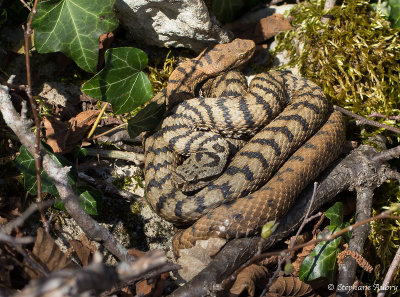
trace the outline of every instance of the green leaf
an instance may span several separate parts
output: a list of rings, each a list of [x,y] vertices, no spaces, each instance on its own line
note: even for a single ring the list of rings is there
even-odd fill
[[[220,22],[225,23],[233,20],[241,11],[244,5],[243,0],[213,0],[212,5],[212,9],[217,18]]]
[[[164,103],[160,105],[155,102],[151,102],[138,112],[133,118],[128,121],[128,125],[127,129],[129,134],[132,139],[141,133],[141,132],[154,130],[159,124],[166,109],[166,104]]]
[[[35,161],[33,157],[26,148],[25,146],[21,146],[19,156],[15,160],[16,165],[19,170],[23,173],[24,177],[24,186],[27,191],[32,195],[37,195],[37,183],[36,172]],[[48,193],[58,197],[59,195],[57,190],[47,173],[41,170],[40,177],[41,175],[41,189],[43,193]]]
[[[153,94],[151,84],[145,73],[141,71],[147,66],[148,59],[146,54],[141,49],[126,47],[121,48],[108,49],[105,54],[105,67],[85,84],[82,89],[84,93],[99,100],[106,101],[111,103],[115,114],[120,114],[131,111],[149,100]]]
[[[89,72],[95,72],[98,61],[99,40],[100,34],[111,32],[118,26],[118,22],[114,14],[113,7],[115,0],[52,0],[48,1],[40,1],[37,7],[38,11],[35,17],[32,25],[35,30],[35,47],[39,53],[45,53],[61,51],[76,62],[79,67]]]
[[[79,200],[81,205],[85,211],[87,213],[91,215],[98,215],[99,212],[101,208],[102,194],[102,192],[94,188],[87,186],[82,186],[77,189],[81,192],[79,196]]]
[[[89,186],[82,186],[77,189],[75,189],[75,194],[80,196],[79,197],[79,202],[85,212],[91,215],[98,215],[101,208],[102,197],[102,193],[101,191],[96,189]],[[65,205],[64,204],[62,200],[58,199],[54,205],[57,208],[66,211]]]
[[[336,263],[336,259],[337,255],[340,251],[338,248],[343,238],[339,237],[329,242],[320,242],[314,249],[303,261],[300,268],[299,277],[301,281],[309,282],[316,279],[321,278],[327,278],[331,282],[335,279]],[[330,227],[331,233],[338,231],[341,229]]]
[[[390,12],[389,19],[392,25],[392,27],[396,28],[400,27],[400,0],[390,0],[388,1],[390,8]]]
[[[23,173],[24,177],[24,187],[30,194],[35,195],[37,194],[37,187],[36,170],[34,158],[24,146],[21,146],[20,151],[20,155],[15,159],[17,168]],[[50,178],[42,168],[40,173],[41,179],[42,192],[51,194],[59,198],[58,192],[54,184]],[[62,167],[71,165],[68,160],[63,157],[64,156],[54,154],[51,149],[47,144],[43,143],[42,142],[42,146],[53,160],[55,161],[58,166]],[[71,185],[75,185],[77,178],[77,174],[76,170],[73,166],[68,174],[68,180]]]
[[[343,222],[343,204],[340,202],[336,202],[333,206],[328,209],[325,214],[326,216],[330,221],[330,225],[335,227],[339,227],[342,228]]]

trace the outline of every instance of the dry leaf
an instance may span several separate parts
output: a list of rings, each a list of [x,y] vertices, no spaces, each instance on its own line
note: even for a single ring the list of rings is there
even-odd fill
[[[295,260],[292,264],[294,269],[292,273],[293,275],[297,276],[299,275],[300,267],[304,259],[312,252],[316,245],[317,244],[313,244],[303,247],[301,252],[297,254],[296,262]]]
[[[187,249],[179,249],[179,257],[176,262],[183,267],[177,272],[185,281],[189,281],[208,265],[211,261],[211,257],[217,253],[226,242],[226,240],[221,238],[211,238],[207,240],[197,240],[195,246],[191,248]]]
[[[90,249],[82,244],[80,241],[76,240],[69,240],[69,242],[75,252],[81,263],[83,267],[87,266],[89,264],[92,255]]]
[[[70,119],[67,123],[52,117],[45,117],[43,121],[46,132],[47,144],[51,146],[54,152],[67,153],[71,151],[86,135],[91,126],[95,121],[100,112],[99,110],[88,110],[78,114],[77,116]]]
[[[311,286],[307,284],[300,281],[298,277],[284,276],[279,276],[276,280],[270,287],[268,292],[263,296],[266,297],[289,296],[295,297],[308,296],[319,296],[313,292]]]
[[[260,266],[255,264],[252,264],[241,271],[238,275],[234,284],[230,289],[230,293],[238,296],[247,290],[249,296],[253,297],[255,293],[255,284],[261,280],[259,279],[265,279],[267,276],[267,270],[264,266]]]
[[[72,263],[60,249],[53,239],[49,234],[45,232],[43,228],[37,228],[37,236],[32,253],[33,260],[43,267],[45,267],[49,272],[60,270],[66,268],[70,268],[75,267]],[[32,278],[38,278],[41,274],[31,269],[26,269],[26,271],[30,276]]]
[[[160,278],[155,279],[154,278],[150,284],[149,285],[148,280],[143,280],[137,283],[136,286],[136,296],[151,297],[157,297],[162,296],[162,293],[165,286],[165,281],[169,275],[169,273],[162,273]]]

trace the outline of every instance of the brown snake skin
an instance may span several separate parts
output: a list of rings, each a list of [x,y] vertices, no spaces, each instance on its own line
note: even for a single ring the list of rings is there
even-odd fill
[[[297,77],[289,73],[272,71],[258,75],[252,80],[247,93],[238,97],[203,98],[199,97],[193,99],[196,86],[202,80],[216,75],[224,69],[231,69],[248,60],[254,51],[254,44],[248,41],[236,40],[230,44],[218,45],[216,51],[208,50],[204,52],[197,58],[184,63],[171,75],[167,91],[174,99],[168,98],[170,112],[165,119],[160,130],[145,138],[145,180],[148,200],[156,212],[168,221],[181,225],[197,222],[174,237],[173,244],[175,254],[179,249],[193,246],[197,240],[213,237],[231,238],[255,235],[266,222],[280,218],[291,206],[298,195],[329,163],[336,159],[341,150],[344,139],[345,128],[341,114],[337,112],[331,113],[331,108],[321,89],[309,80]],[[209,147],[217,146],[216,152],[232,150],[230,140],[228,146],[218,145],[225,141],[221,135],[231,137],[244,137],[250,140],[235,155],[220,176],[213,180],[207,180],[207,185],[199,191],[186,193],[176,187],[174,176],[183,159],[172,147],[184,155],[197,156],[196,151],[210,141]],[[224,56],[239,52],[236,59],[242,59],[240,63],[232,59],[224,66]],[[209,65],[220,69],[210,74]],[[182,85],[184,95],[180,96],[178,91]],[[236,47],[241,49],[235,52]]]

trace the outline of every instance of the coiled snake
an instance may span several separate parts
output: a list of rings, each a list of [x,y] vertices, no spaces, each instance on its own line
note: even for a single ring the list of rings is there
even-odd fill
[[[165,219],[179,225],[187,225],[196,221],[193,225],[175,236],[173,241],[174,251],[193,246],[198,239],[221,237],[227,239],[255,235],[266,222],[280,218],[291,206],[296,198],[309,182],[316,178],[340,153],[345,136],[343,119],[340,113],[331,111],[331,107],[321,89],[309,80],[297,77],[289,73],[273,71],[257,75],[251,82],[247,92],[239,94],[234,87],[214,92],[211,97],[194,97],[195,90],[201,81],[236,67],[248,60],[254,52],[254,45],[252,41],[237,39],[228,44],[218,45],[201,53],[197,58],[184,62],[171,75],[167,89],[168,103],[170,109],[159,130],[145,139],[145,178],[147,197],[154,210]],[[222,76],[207,84],[217,85],[223,82],[234,85],[243,83],[240,74],[233,72],[231,77]],[[247,140],[246,144],[242,147],[238,137]],[[237,150],[231,161],[226,165],[228,158]],[[199,185],[204,188],[197,191]],[[185,155],[190,156],[183,161]]]

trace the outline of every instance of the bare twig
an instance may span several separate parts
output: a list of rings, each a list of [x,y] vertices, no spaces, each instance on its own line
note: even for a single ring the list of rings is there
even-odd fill
[[[392,120],[400,120],[400,115],[394,116],[388,116],[375,112],[374,112],[370,115],[367,116],[370,117],[375,117],[387,119]]]
[[[31,9],[29,5],[23,0],[20,0],[21,3],[30,11],[31,11]]]
[[[384,297],[387,291],[387,289],[389,286],[390,282],[393,277],[395,273],[399,268],[400,262],[400,247],[399,247],[396,253],[388,270],[383,282],[381,286],[381,289],[378,294],[377,297]]]
[[[33,98],[32,91],[32,86],[31,73],[29,51],[29,40],[31,36],[32,32],[31,24],[37,11],[36,9],[38,1],[39,0],[35,0],[27,23],[25,29],[24,27],[25,57],[27,80],[26,93],[28,97],[35,122],[36,132],[35,149],[33,155],[35,162],[36,171],[37,187],[37,200],[39,204],[39,210],[42,222],[45,230],[49,233],[49,226],[45,216],[40,206],[40,202],[42,201],[41,184],[41,179],[40,175],[41,169],[40,141],[40,121],[38,113],[36,104]]]
[[[334,109],[341,112],[346,115],[351,117],[357,120],[358,124],[365,124],[377,127],[379,128],[383,128],[387,130],[391,131],[395,133],[400,134],[400,129],[387,125],[374,121],[353,113],[343,108],[336,105],[334,105]]]
[[[26,260],[33,268],[41,273],[45,276],[49,275],[48,274],[44,269],[44,268],[34,262],[26,252],[20,245],[22,243],[26,243],[25,240],[20,241],[20,242],[15,238],[6,234],[2,233],[0,233],[0,241],[6,242],[14,247]]]
[[[92,137],[91,139],[93,139],[93,140],[106,135],[114,131],[122,128],[128,125],[128,123],[124,123],[122,124],[117,126],[113,128],[112,128],[109,130],[97,135]]]
[[[142,154],[130,152],[111,150],[103,150],[93,149],[87,148],[86,150],[88,155],[91,156],[98,156],[108,158],[121,159],[133,162],[134,164],[138,166],[144,163],[144,155]]]
[[[29,216],[31,216],[37,209],[38,211],[38,204],[31,204],[21,215],[0,228],[0,233],[8,234],[9,233],[15,228],[21,226]],[[41,205],[42,208],[45,208],[54,204],[54,200],[50,200],[43,202]]]
[[[398,147],[395,147],[385,151],[383,151],[377,154],[373,157],[373,161],[381,163],[385,162],[394,158],[399,158],[400,154],[400,146],[396,146]]]

